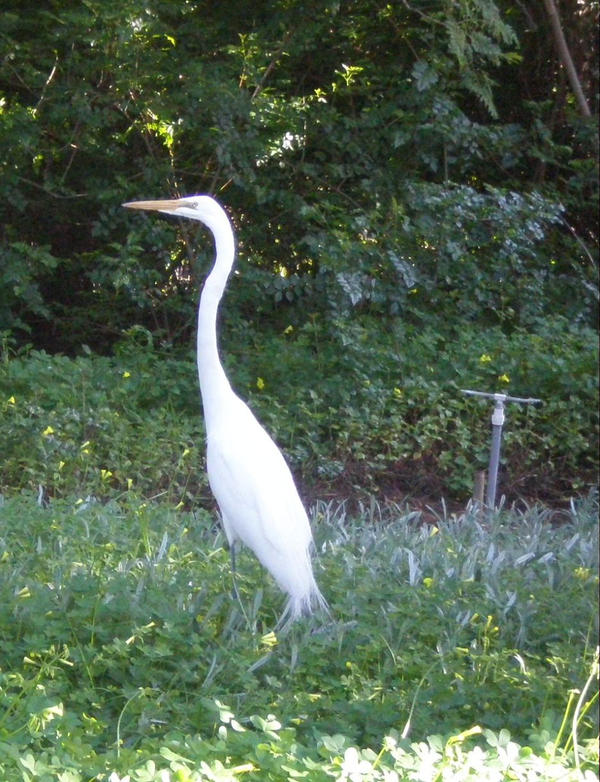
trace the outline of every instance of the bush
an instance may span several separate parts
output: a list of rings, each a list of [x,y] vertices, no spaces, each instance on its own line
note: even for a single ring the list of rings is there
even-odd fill
[[[287,454],[307,496],[363,496],[373,493],[393,497],[468,500],[475,471],[486,467],[489,453],[491,407],[462,394],[464,388],[542,398],[541,407],[510,405],[507,410],[500,489],[511,501],[520,497],[562,501],[583,491],[596,480],[598,430],[596,377],[597,341],[592,331],[559,318],[539,323],[537,331],[516,330],[508,336],[499,327],[448,329],[435,322],[421,329],[396,320],[393,330],[379,332],[377,319],[340,320],[329,330],[313,316],[300,326],[257,338],[242,320],[229,322],[222,339],[223,358],[234,384]],[[0,478],[3,491],[42,485],[53,495],[114,496],[131,488],[148,497],[165,492],[175,502],[209,501],[204,470],[203,421],[193,355],[155,346],[147,331],[133,329],[112,358],[84,355],[74,359],[34,351],[12,357],[7,350],[0,366],[0,396],[5,422],[0,435],[0,447],[4,455]]]

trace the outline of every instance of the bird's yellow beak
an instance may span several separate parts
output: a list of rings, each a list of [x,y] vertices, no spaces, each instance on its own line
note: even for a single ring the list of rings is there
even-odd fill
[[[127,208],[154,211],[172,212],[182,205],[180,199],[171,199],[169,200],[161,200],[141,201],[127,202],[122,204],[122,206]]]

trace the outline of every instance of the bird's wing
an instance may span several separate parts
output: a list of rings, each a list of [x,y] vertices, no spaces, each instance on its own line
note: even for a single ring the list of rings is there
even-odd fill
[[[229,528],[228,536],[238,537],[255,552],[262,561],[261,550],[267,545],[278,552],[288,549],[297,551],[299,546],[307,548],[311,540],[310,526],[289,469],[279,449],[243,402],[239,403],[233,411],[208,433],[207,464],[210,485]]]

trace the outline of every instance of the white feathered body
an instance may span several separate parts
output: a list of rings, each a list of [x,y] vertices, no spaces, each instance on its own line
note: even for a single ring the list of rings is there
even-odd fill
[[[324,601],[314,580],[310,557],[312,536],[307,515],[298,494],[290,471],[280,451],[243,401],[234,395],[228,398],[222,421],[212,421],[207,433],[207,468],[210,486],[220,508],[224,529],[230,546],[239,539],[254,552],[261,563],[272,575],[281,589],[289,595],[285,616],[292,620],[311,611],[313,604],[324,606]]]

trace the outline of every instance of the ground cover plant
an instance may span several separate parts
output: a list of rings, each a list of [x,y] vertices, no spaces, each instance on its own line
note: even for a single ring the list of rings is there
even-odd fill
[[[382,509],[374,501],[352,516],[343,505],[319,504],[311,510],[318,554],[316,575],[330,602],[332,614],[301,623],[283,638],[272,633],[283,598],[250,554],[240,564],[241,605],[231,599],[228,556],[214,515],[128,497],[104,503],[88,498],[43,501],[30,494],[6,498],[0,509],[0,770],[3,780],[77,780],[329,779],[595,779],[597,699],[597,502],[593,496],[558,515],[534,506],[521,513],[505,510],[484,518],[471,511],[424,524],[420,514],[393,505]]]
[[[309,322],[300,328],[266,329],[258,336],[245,321],[225,320],[221,339],[223,359],[235,389],[252,407],[287,455],[308,499],[384,496],[437,502],[442,497],[465,505],[472,491],[475,472],[488,466],[491,408],[464,396],[462,388],[495,389],[543,399],[540,408],[512,406],[507,412],[500,491],[511,501],[540,499],[558,507],[595,484],[598,466],[597,336],[593,330],[557,316],[532,329],[512,332],[435,322],[418,329],[398,321],[382,332],[377,322],[356,318],[328,331]],[[145,498],[161,495],[176,504],[209,507],[210,499],[203,468],[204,432],[194,353],[162,346],[144,329],[132,328],[110,356],[98,356],[85,349],[75,358],[25,350],[15,351],[5,339],[0,362],[0,409],[4,420],[0,433],[0,492],[43,488],[51,496],[115,497],[132,488]]]

